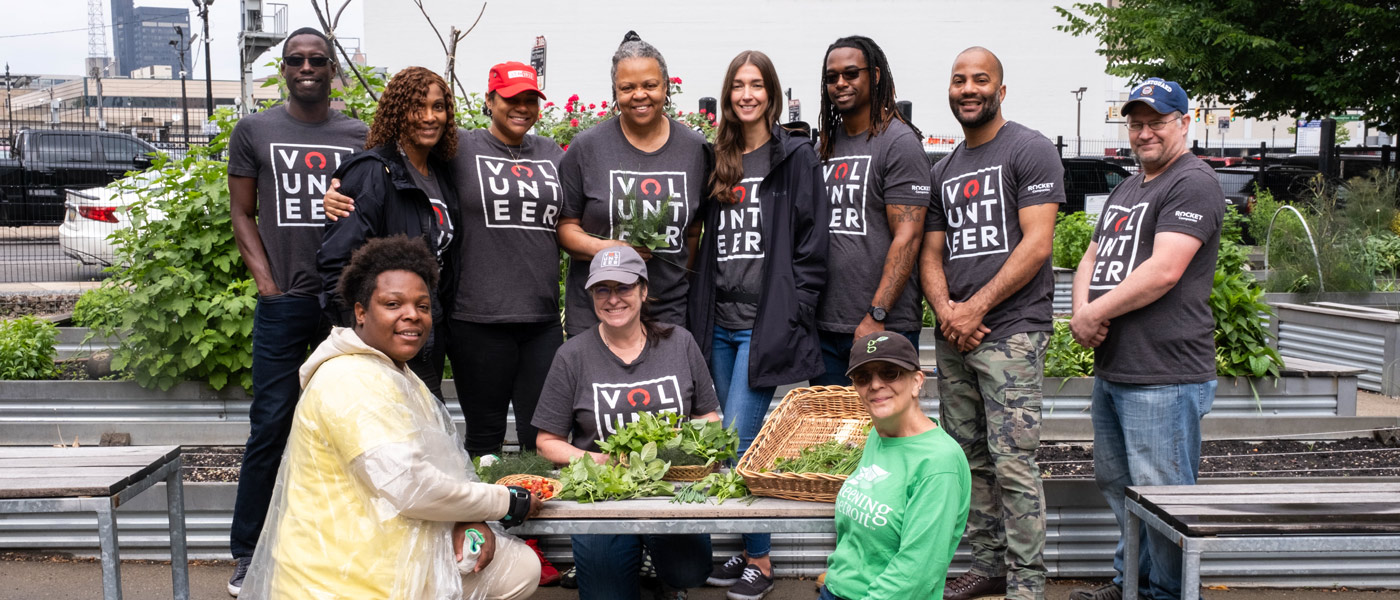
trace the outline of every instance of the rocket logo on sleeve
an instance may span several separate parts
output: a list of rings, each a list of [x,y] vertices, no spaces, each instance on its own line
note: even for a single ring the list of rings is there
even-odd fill
[[[946,241],[950,260],[1010,252],[1007,236],[1006,215],[1007,196],[1002,176],[1004,167],[999,165],[952,177],[941,183],[940,196],[948,227]]]
[[[741,180],[732,190],[737,201],[733,204],[718,204],[715,210],[720,211],[715,233],[718,252],[718,261],[723,262],[738,259],[762,259],[764,256],[761,221],[761,208],[758,192],[762,177],[756,177]]]
[[[627,383],[593,383],[593,395],[595,423],[600,439],[617,432],[622,425],[636,421],[641,412],[674,412],[684,415],[678,378],[673,375],[650,380]]]
[[[609,196],[613,206],[609,213],[609,231],[616,231],[620,223],[631,218],[634,204],[632,198],[636,198],[636,205],[648,215],[664,213],[665,219],[661,228],[668,246],[653,251],[654,254],[676,254],[682,252],[684,245],[683,234],[691,219],[687,194],[687,172],[641,172],[613,170],[609,172]],[[626,241],[625,233],[617,239]]]
[[[343,160],[355,152],[355,148],[319,145],[280,143],[270,143],[269,148],[276,199],[277,223],[279,227],[323,227],[326,221],[323,205],[323,199],[331,177]]]
[[[1100,217],[1099,224],[1097,253],[1089,289],[1112,290],[1137,266],[1149,256],[1140,255],[1143,231],[1142,226],[1149,204],[1142,203],[1132,206],[1106,206]]]
[[[554,232],[557,226],[562,199],[558,175],[554,164],[546,160],[517,160],[479,155],[476,159],[485,224],[489,228],[511,228]]]
[[[866,208],[867,188],[871,159],[870,155],[835,157],[822,164],[823,176],[830,203],[829,231],[834,234],[857,235],[866,236]]]

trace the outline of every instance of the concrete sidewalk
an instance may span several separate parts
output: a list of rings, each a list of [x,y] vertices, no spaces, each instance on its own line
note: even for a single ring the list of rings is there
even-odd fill
[[[101,597],[101,572],[96,561],[89,559],[61,559],[62,563],[43,560],[0,560],[0,600],[88,600]],[[1301,600],[1319,598],[1334,600],[1400,600],[1400,590],[1382,590],[1378,591],[1319,589],[1286,590],[1274,589],[1207,589],[1201,596],[1206,599],[1247,600]],[[170,564],[147,561],[124,561],[121,568],[125,600],[154,600],[171,598]],[[203,600],[227,599],[226,581],[232,569],[232,561],[193,561],[190,566],[191,598]],[[816,596],[816,588],[813,580],[781,579],[766,600],[813,600]],[[1102,583],[1052,579],[1046,596],[1047,600],[1066,600],[1073,588]],[[538,600],[572,600],[578,598],[577,591],[553,587],[540,589],[533,597]],[[720,588],[703,588],[691,591],[691,600],[723,600],[725,590]]]

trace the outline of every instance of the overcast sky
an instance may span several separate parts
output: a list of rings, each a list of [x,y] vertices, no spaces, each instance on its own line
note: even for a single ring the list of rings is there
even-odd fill
[[[88,54],[87,0],[6,0],[0,27],[0,62],[7,62],[13,74],[81,74]],[[210,10],[211,47],[213,75],[216,80],[237,78],[239,71],[239,0],[214,0]],[[309,0],[282,0],[289,13],[288,29],[319,25]],[[338,34],[342,37],[360,37],[363,31],[361,5],[364,0],[354,0],[341,18]],[[191,0],[136,0],[137,6],[147,6],[190,9],[191,29],[198,33],[202,28]],[[203,79],[205,60],[202,41],[196,41],[193,53],[192,76]],[[103,12],[108,56],[112,56],[110,0],[100,0]],[[255,75],[266,75],[272,71],[259,65],[272,59],[269,52],[256,61]],[[338,8],[343,0],[331,0],[333,6]]]

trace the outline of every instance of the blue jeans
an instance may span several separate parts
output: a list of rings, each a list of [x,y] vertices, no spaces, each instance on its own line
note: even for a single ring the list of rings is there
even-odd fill
[[[818,330],[823,361],[826,369],[824,374],[810,380],[810,384],[814,386],[823,385],[831,385],[848,386],[852,385],[851,379],[845,375],[848,368],[850,351],[854,341],[854,334]],[[916,349],[919,347],[919,331],[911,332],[895,332],[904,336],[911,341]]]
[[[1121,587],[1124,573],[1125,487],[1146,485],[1195,485],[1199,470],[1201,439],[1200,421],[1211,410],[1217,385],[1217,380],[1190,384],[1142,385],[1115,383],[1096,378],[1093,390],[1091,413],[1094,432],[1094,461],[1096,482],[1115,516],[1120,529],[1120,539],[1115,553],[1114,566],[1118,574],[1113,581]],[[1139,556],[1140,592],[1144,598],[1162,600],[1179,598],[1181,594],[1181,551],[1164,537],[1144,526],[1139,533],[1141,541]]]
[[[230,549],[234,558],[251,557],[264,524],[282,455],[289,435],[300,390],[298,371],[308,353],[323,341],[330,330],[316,297],[292,297],[278,295],[258,298],[254,313],[252,361],[253,398],[249,413],[250,429],[240,473],[231,528]]]
[[[817,600],[844,600],[838,596],[834,595],[824,584],[819,591],[819,595]]]
[[[643,546],[649,550],[659,578],[667,586],[674,589],[688,589],[703,585],[711,571],[712,548],[709,535],[699,534],[647,535],[593,535],[572,535],[572,549],[576,565],[579,596],[580,600],[637,600],[640,596],[640,580],[639,571]]]
[[[735,426],[740,437],[738,452],[742,456],[747,450],[762,427],[776,387],[749,388],[749,353],[752,330],[731,330],[718,325],[714,327],[710,369],[723,415],[723,426]],[[768,555],[771,547],[769,534],[743,534],[745,550],[749,558],[761,558]]]

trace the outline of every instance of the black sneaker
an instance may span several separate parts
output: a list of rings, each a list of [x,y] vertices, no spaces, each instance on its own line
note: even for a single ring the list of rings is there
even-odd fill
[[[559,585],[564,588],[569,589],[577,589],[578,585],[576,567],[571,566],[571,567],[562,573],[559,580]]]
[[[230,595],[234,597],[238,597],[245,578],[251,563],[251,557],[242,557],[236,559],[235,569],[227,584],[227,590]]]
[[[730,600],[760,600],[774,588],[774,581],[771,577],[764,575],[756,565],[748,565],[743,569],[738,582],[731,586],[726,596]]]
[[[1122,600],[1122,589],[1116,584],[1110,583],[1103,586],[1091,589],[1079,588],[1072,591],[1069,597],[1072,600]]]
[[[983,598],[1005,596],[1007,589],[1005,577],[988,577],[968,571],[956,579],[946,585],[943,600],[972,600]]]
[[[746,561],[742,554],[733,556],[721,565],[714,568],[706,581],[707,585],[722,587],[727,587],[732,586],[738,582],[746,564]]]

